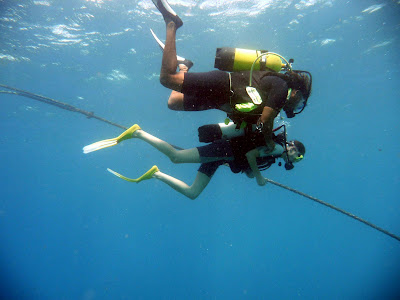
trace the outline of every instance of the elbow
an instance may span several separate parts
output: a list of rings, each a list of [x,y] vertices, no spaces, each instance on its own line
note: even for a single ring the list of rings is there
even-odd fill
[[[254,149],[250,151],[245,154],[246,158],[249,160],[255,160],[255,158],[259,156],[259,151],[256,149]]]
[[[187,196],[189,199],[194,201],[198,196],[199,195],[187,195]]]
[[[159,79],[161,84],[165,87],[167,87],[168,81],[168,76],[163,75],[165,74],[160,74],[160,75]]]
[[[169,89],[173,89],[173,82],[170,74],[166,73],[162,71],[161,70],[160,79],[160,83],[165,87]]]
[[[267,140],[266,143],[268,153],[274,151],[275,147],[275,142],[271,139],[272,140]]]
[[[193,188],[193,186],[191,187],[190,188],[185,195],[189,198],[189,199],[194,200],[202,193],[203,189],[197,189]]]
[[[190,193],[190,192],[184,195],[191,200],[195,200],[199,195],[201,193]]]

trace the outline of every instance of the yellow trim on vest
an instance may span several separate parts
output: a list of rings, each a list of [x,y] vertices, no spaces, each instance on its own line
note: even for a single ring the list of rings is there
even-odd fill
[[[286,100],[289,100],[291,96],[292,92],[292,88],[289,88],[288,91]]]
[[[257,108],[257,104],[256,106],[254,103],[244,103],[240,104],[236,104],[235,106],[235,109],[241,112],[249,112]]]

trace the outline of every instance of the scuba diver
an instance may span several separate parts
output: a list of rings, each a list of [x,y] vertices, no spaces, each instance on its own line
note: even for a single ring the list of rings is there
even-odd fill
[[[166,40],[162,60],[160,75],[160,81],[163,86],[173,90],[168,101],[168,107],[173,110],[186,111],[196,111],[212,109],[217,109],[227,112],[229,118],[241,128],[254,124],[262,131],[267,142],[268,151],[273,151],[275,145],[272,132],[274,120],[282,108],[289,118],[293,117],[304,109],[311,92],[312,82],[311,74],[306,71],[292,70],[291,65],[292,59],[284,65],[281,60],[281,56],[275,53],[265,51],[251,59],[248,65],[241,62],[229,62],[232,57],[231,49],[221,48],[217,49],[217,55],[215,65],[219,70],[199,73],[187,73],[194,63],[188,60],[178,60],[176,48],[176,30],[183,25],[182,21],[170,6],[166,0],[152,0],[156,7],[162,15],[166,24]],[[236,49],[238,58],[247,56],[247,50],[241,49]],[[284,69],[286,73],[278,73]],[[179,72],[176,71],[179,63]]]
[[[293,164],[302,160],[305,154],[305,147],[300,141],[293,141],[287,142],[286,137],[286,129],[283,125],[284,132],[273,136],[274,143],[276,144],[273,152],[268,152],[263,134],[259,131],[256,131],[251,134],[232,138],[229,140],[223,138],[219,124],[205,125],[199,128],[199,140],[209,144],[195,148],[179,150],[170,144],[148,133],[135,124],[116,138],[100,141],[84,147],[82,151],[86,154],[98,150],[113,146],[127,139],[134,138],[140,139],[146,142],[168,157],[174,163],[199,163],[201,164],[196,177],[192,185],[190,186],[180,180],[175,178],[160,171],[157,166],[154,166],[139,178],[135,179],[128,178],[112,170],[106,169],[111,173],[129,182],[139,182],[150,179],[155,178],[165,183],[183,195],[193,200],[198,197],[208,184],[218,167],[223,164],[228,165],[233,173],[243,172],[250,178],[256,178],[258,184],[263,187],[267,182],[260,171],[268,168],[279,159],[285,160],[285,169],[289,170],[293,168]]]

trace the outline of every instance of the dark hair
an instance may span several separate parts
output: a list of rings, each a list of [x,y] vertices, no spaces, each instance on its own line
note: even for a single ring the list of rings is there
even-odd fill
[[[293,71],[288,73],[287,73],[289,80],[288,85],[289,87],[300,91],[305,99],[308,99],[311,93],[311,87],[312,89],[311,82],[311,76],[308,72],[298,71]]]
[[[300,153],[300,154],[304,156],[306,151],[304,144],[299,141],[295,140],[293,142],[295,146]]]
[[[310,72],[298,70],[292,70],[294,71],[289,71],[285,73],[268,72],[263,75],[263,77],[266,76],[275,76],[285,80],[289,88],[295,89],[300,91],[305,99],[308,99],[311,93],[312,85],[312,80]]]

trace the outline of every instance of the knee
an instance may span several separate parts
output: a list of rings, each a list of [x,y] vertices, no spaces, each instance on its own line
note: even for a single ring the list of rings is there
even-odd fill
[[[188,198],[192,200],[195,200],[199,195],[199,193],[191,193],[187,195]]]
[[[177,101],[177,99],[170,97],[168,100],[168,108],[172,110],[180,111],[183,110],[182,107],[182,103],[181,101]]]
[[[169,89],[173,90],[177,87],[174,86],[176,85],[174,75],[161,71],[160,76],[160,83],[165,87]]]
[[[184,110],[183,97],[184,96],[180,93],[173,91],[170,96],[168,100],[168,108],[172,110],[180,111]]]
[[[189,190],[186,196],[192,200],[194,200],[202,193],[203,189],[202,187],[202,189],[196,188],[192,185]]]
[[[160,82],[164,87],[169,88],[169,76],[166,74],[161,73],[160,76]]]
[[[171,162],[175,164],[183,163],[182,162],[182,160],[180,156],[178,151],[169,156]]]

